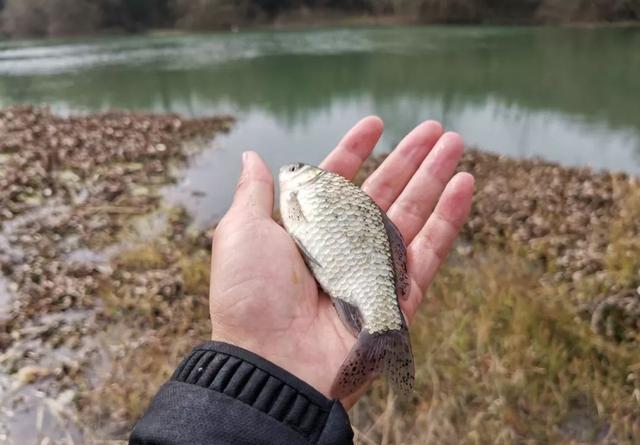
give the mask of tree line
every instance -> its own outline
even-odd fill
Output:
[[[353,16],[376,17],[398,16],[417,23],[548,23],[624,21],[640,20],[640,0],[0,0],[0,32],[6,36],[53,36],[87,34],[99,32],[139,32],[151,29],[177,29],[202,30],[266,24],[276,22],[311,22],[318,17],[325,19]]]

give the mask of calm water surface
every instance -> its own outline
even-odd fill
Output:
[[[76,41],[18,42],[0,43],[0,105],[21,102],[47,103],[59,112],[85,112],[115,108],[179,112],[190,116],[227,112],[239,117],[236,128],[194,159],[182,181],[168,192],[171,200],[185,202],[195,212],[198,223],[206,224],[219,217],[229,203],[239,168],[240,153],[247,148],[259,151],[275,171],[281,164],[299,160],[317,164],[348,128],[362,116],[374,113],[385,119],[386,133],[377,150],[387,151],[409,130],[424,118],[441,119],[447,128],[461,132],[470,145],[517,157],[537,156],[569,165],[586,165],[640,174],[640,28],[587,29],[460,27],[394,28],[248,32],[199,35],[110,38]]]

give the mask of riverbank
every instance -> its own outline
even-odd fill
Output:
[[[178,29],[166,30],[153,30],[148,32],[149,35],[178,35],[196,32],[229,31],[234,33],[246,31],[295,31],[321,29],[348,28],[399,27],[405,26],[409,27],[466,26],[479,26],[494,27],[498,26],[511,27],[537,27],[554,26],[560,28],[594,29],[605,28],[640,28],[640,20],[627,20],[613,21],[584,19],[569,21],[554,21],[550,22],[530,20],[526,21],[519,21],[499,20],[479,23],[464,21],[440,22],[425,22],[412,15],[378,16],[363,15],[357,16],[350,15],[340,16],[329,15],[298,16],[281,17],[269,23],[248,23],[232,25],[210,29],[182,30]]]
[[[460,168],[476,175],[477,189],[471,216],[454,251],[433,286],[412,330],[418,387],[412,402],[396,408],[386,397],[381,383],[351,412],[359,443],[409,443],[422,444],[547,442],[636,444],[640,437],[640,247],[639,239],[640,181],[626,175],[562,167],[541,161],[515,160],[468,149]],[[54,440],[70,436],[90,444],[101,438],[122,438],[186,351],[209,336],[207,295],[211,231],[194,230],[182,208],[165,208],[159,194],[160,187],[175,178],[188,156],[202,147],[197,141],[230,129],[230,117],[192,120],[171,116],[118,113],[65,119],[31,107],[0,111],[0,202],[2,229],[0,263],[11,299],[0,320],[0,384],[12,389],[0,401],[0,424],[8,411],[25,416],[14,396],[28,394],[43,406],[45,432]],[[382,161],[382,157],[368,160],[357,178],[360,182]]]
[[[280,17],[268,22],[242,23],[218,25],[209,27],[183,28],[172,28],[158,27],[135,32],[130,32],[116,28],[77,34],[68,34],[46,36],[22,35],[13,36],[0,34],[0,42],[5,41],[9,42],[27,39],[32,42],[51,41],[62,39],[73,41],[92,40],[102,38],[122,38],[139,36],[160,37],[193,35],[228,32],[233,33],[261,31],[304,31],[334,29],[382,28],[401,27],[462,27],[466,26],[507,27],[523,27],[527,28],[546,27],[586,29],[629,28],[640,28],[640,20],[619,20],[613,21],[584,19],[568,21],[519,21],[499,20],[479,23],[463,21],[443,22],[424,22],[414,16],[408,15],[375,16],[369,15],[337,15],[333,14],[308,16],[303,14]]]
[[[183,165],[190,153],[199,149],[202,142],[230,129],[233,119],[227,116],[187,120],[176,115],[160,115],[117,112],[79,117],[57,117],[47,110],[30,107],[13,107],[0,111],[0,268],[0,377],[9,376],[0,393],[0,424],[9,431],[3,432],[16,443],[33,443],[37,438],[32,427],[38,414],[44,416],[41,435],[51,435],[54,441],[81,435],[82,428],[71,403],[81,394],[82,382],[92,387],[94,378],[101,378],[101,371],[109,368],[111,358],[102,346],[102,330],[118,320],[109,316],[100,290],[114,279],[109,257],[127,246],[130,239],[154,239],[154,231],[161,230],[170,218],[161,213],[151,222],[149,217],[161,208],[160,187],[173,181],[176,169]]]
[[[351,26],[447,24],[486,25],[540,25],[605,24],[617,22],[640,22],[640,6],[633,0],[589,2],[550,0],[522,1],[491,5],[479,0],[449,1],[437,0],[391,1],[383,2],[368,0],[344,3],[336,2],[291,1],[286,3],[249,0],[227,3],[210,0],[191,2],[180,0],[144,0],[135,4],[122,0],[90,2],[83,0],[66,0],[64,9],[44,0],[8,0],[0,4],[0,34],[12,37],[58,37],[100,35],[124,32],[133,34],[162,29],[169,30],[210,31],[247,29]]]

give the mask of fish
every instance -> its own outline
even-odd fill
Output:
[[[297,245],[306,263],[319,285],[330,297],[341,321],[357,339],[340,368],[331,388],[331,397],[341,399],[355,392],[368,382],[384,373],[394,393],[405,399],[412,394],[415,377],[414,363],[408,328],[399,301],[408,297],[409,281],[408,277],[406,248],[401,234],[385,213],[364,191],[342,176],[311,165],[297,163],[283,166],[279,171],[280,208],[283,225]]]

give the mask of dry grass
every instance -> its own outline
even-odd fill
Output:
[[[554,279],[559,267],[553,260],[535,261],[537,245],[484,238],[478,243],[471,238],[472,252],[466,255],[454,254],[437,277],[412,328],[412,341],[416,358],[417,389],[415,399],[392,410],[381,383],[351,411],[358,444],[566,444],[638,444],[640,439],[640,342],[637,333],[619,337],[636,340],[617,342],[596,333],[580,311],[579,301],[596,305],[610,295],[638,285],[640,277],[640,246],[637,235],[640,231],[640,188],[618,183],[619,208],[604,236],[608,245],[604,259],[605,270],[576,281],[565,282]]]
[[[395,421],[395,443],[424,444],[601,443],[637,443],[640,439],[640,352],[636,346],[609,343],[593,333],[566,302],[567,298],[560,289],[540,284],[540,268],[519,257],[490,250],[470,257],[455,258],[441,273],[412,329],[412,338],[417,370],[417,395],[411,406],[404,405]],[[375,392],[361,404],[367,405],[368,415],[362,415],[363,407],[355,408],[356,427],[368,437],[358,443],[382,443],[384,421],[371,426],[389,403]]]
[[[614,293],[637,286],[640,279],[640,246],[637,241],[640,230],[640,188],[622,182],[615,194],[615,206],[609,207],[611,225],[601,224],[593,228],[594,236],[603,236],[608,246],[603,257],[604,268],[592,274],[558,274],[566,264],[558,264],[542,236],[533,243],[504,235],[468,230],[471,252],[461,249],[450,258],[433,284],[411,331],[416,364],[417,387],[413,400],[392,402],[382,381],[350,412],[358,444],[600,444],[640,444],[640,339],[633,335],[619,336],[619,340],[596,333],[580,307],[583,302],[597,304]],[[89,390],[79,404],[108,437],[123,437],[186,351],[209,336],[207,300],[209,273],[208,245],[178,232],[152,247],[133,249],[117,258],[116,281],[103,295],[113,323],[110,330],[113,367],[100,391]],[[560,247],[574,248],[572,236]]]
[[[210,257],[208,252],[199,251],[194,256],[181,258],[177,263],[182,275],[184,284],[184,289],[187,294],[198,295],[208,295],[209,289],[210,267]]]
[[[207,307],[205,302],[186,301],[174,310],[181,315],[175,317],[177,323],[167,324],[161,328],[133,331],[139,336],[133,339],[128,336],[132,333],[131,326],[122,325],[114,326],[109,333],[112,337],[109,348],[112,362],[106,379],[97,390],[89,385],[80,393],[84,396],[77,402],[83,409],[83,414],[92,433],[99,437],[127,437],[135,420],[140,418],[153,396],[166,381],[182,358],[195,345],[207,339],[209,326],[201,306]]]
[[[546,270],[517,253],[506,254],[496,249],[475,247],[470,255],[454,255],[436,280],[412,329],[412,337],[417,367],[417,386],[414,400],[394,405],[387,396],[384,385],[379,383],[351,414],[360,444],[472,444],[603,443],[632,444],[640,441],[640,351],[636,345],[613,343],[592,332],[588,323],[578,316],[565,287],[542,280]],[[208,256],[203,249],[187,256],[179,253],[173,263],[180,271],[184,286],[183,298],[168,303],[158,295],[125,303],[137,306],[139,312],[148,316],[143,333],[135,342],[123,338],[122,356],[117,356],[106,385],[96,396],[101,410],[94,417],[99,425],[108,426],[110,434],[125,434],[131,424],[145,409],[149,400],[169,375],[184,353],[207,336],[209,330],[205,298],[208,281]],[[158,324],[153,308],[168,312],[171,323]],[[200,291],[200,297],[190,297],[192,291]]]
[[[192,347],[210,338],[210,326],[208,318],[209,251],[201,245],[202,240],[184,235],[184,221],[173,221],[166,234],[158,238],[154,244],[138,246],[121,253],[113,262],[115,269],[112,282],[106,285],[101,292],[107,329],[102,339],[107,356],[108,367],[103,370],[100,384],[96,391],[94,381],[84,380],[77,402],[90,432],[92,443],[100,438],[126,438],[135,420],[140,417],[159,388],[168,378],[182,358]]]
[[[624,204],[617,219],[610,229],[609,243],[605,257],[606,270],[613,280],[621,286],[632,286],[637,285],[640,275],[640,239],[637,235],[640,231],[640,220],[638,216],[640,212],[640,189],[626,190]]]
[[[132,248],[120,253],[114,261],[116,266],[132,272],[136,272],[145,271],[151,269],[159,269],[163,267],[167,264],[167,260],[157,245],[150,244],[146,244]]]

